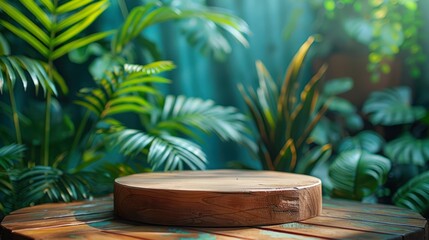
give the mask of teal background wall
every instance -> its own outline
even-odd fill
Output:
[[[236,42],[232,42],[232,53],[222,62],[203,55],[197,50],[188,44],[176,24],[162,25],[154,29],[149,29],[150,37],[160,44],[164,59],[173,60],[178,67],[170,76],[174,83],[166,90],[175,95],[183,94],[187,96],[214,100],[217,104],[235,106],[247,113],[246,109],[237,88],[238,83],[255,86],[257,80],[255,66],[255,60],[262,60],[274,78],[282,78],[289,62],[301,44],[311,35],[312,21],[311,9],[305,1],[283,0],[271,0],[267,1],[253,0],[213,0],[209,4],[227,9],[247,22],[252,33],[248,38],[250,45],[248,49]],[[205,141],[204,148],[210,161],[209,168],[225,168],[228,161],[240,160],[255,167],[259,166],[256,161],[251,161],[250,157],[242,147],[229,143],[222,143],[213,137],[207,137]],[[292,29],[292,34],[286,34]]]

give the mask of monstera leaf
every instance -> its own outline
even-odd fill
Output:
[[[394,162],[398,164],[414,164],[420,166],[424,166],[429,159],[429,139],[418,139],[414,137],[410,134],[404,134],[404,135],[386,144],[384,151],[385,155],[391,159]]]
[[[400,188],[398,190],[393,197],[393,201],[396,205],[405,207],[416,211],[426,216],[429,212],[429,171],[427,171],[415,177],[408,182]]]
[[[389,160],[379,155],[372,154],[361,150],[352,150],[341,153],[334,161],[330,167],[329,171],[329,175],[333,185],[332,196],[357,200],[361,200],[365,197],[369,196],[374,193],[376,189],[386,181],[388,173],[391,167],[391,164]]]
[[[379,124],[387,126],[402,124],[412,123],[424,117],[426,114],[425,108],[418,106],[412,106],[411,90],[407,87],[398,87],[396,88],[383,90],[372,93],[369,98],[365,103],[363,107],[363,112],[369,115],[369,120],[375,125]]]
[[[384,141],[381,136],[376,133],[377,132],[369,131],[363,131],[356,135],[357,136],[345,138],[338,148],[339,152],[342,152],[355,149],[358,149],[372,153],[376,153],[380,151],[384,142]]]

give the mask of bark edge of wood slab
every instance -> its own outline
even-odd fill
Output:
[[[173,172],[136,174],[116,179],[114,187],[114,209],[115,215],[121,218],[145,223],[162,225],[208,227],[227,227],[250,226],[278,224],[303,220],[320,215],[322,208],[322,198],[321,181],[317,178],[304,175],[280,172],[268,171],[222,170],[209,170],[207,171],[177,171]]]

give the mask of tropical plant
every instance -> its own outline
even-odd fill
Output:
[[[195,138],[194,130],[199,129],[206,133],[215,133],[224,140],[246,141],[244,118],[236,109],[218,106],[212,102],[181,97],[165,96],[157,89],[158,85],[171,82],[158,74],[174,69],[174,64],[168,61],[157,61],[145,65],[135,64],[124,53],[132,43],[141,37],[140,32],[150,25],[171,20],[198,18],[211,22],[224,29],[243,43],[247,43],[244,37],[247,27],[241,19],[209,9],[183,11],[161,2],[151,2],[131,10],[121,27],[110,31],[89,33],[87,29],[109,6],[108,0],[69,1],[29,0],[11,2],[0,0],[1,17],[0,22],[8,38],[27,43],[30,48],[26,56],[13,56],[8,53],[4,38],[0,36],[2,54],[0,58],[0,90],[8,95],[10,101],[0,104],[5,110],[0,113],[10,117],[10,121],[2,122],[5,127],[2,144],[0,162],[0,198],[14,201],[13,206],[3,201],[0,210],[6,213],[15,208],[43,202],[64,201],[87,198],[93,195],[112,191],[112,178],[138,170],[147,171],[142,162],[136,163],[129,160],[113,164],[105,164],[112,146],[124,154],[139,154],[155,169],[203,169],[207,160],[201,147],[184,136]],[[61,98],[68,93],[67,79],[62,76],[57,65],[59,61],[68,63],[62,56],[109,37],[111,41],[110,59],[114,59],[95,80],[91,87],[85,87],[79,91],[76,102],[85,112],[81,118],[67,114],[61,103]],[[21,82],[25,89],[33,84],[36,91],[41,87],[44,93],[43,97],[23,96],[17,93],[16,82]],[[123,115],[139,118],[141,129],[129,129]],[[32,106],[29,110],[19,104],[18,98],[25,98],[25,105]],[[12,155],[8,149],[15,149],[19,154]],[[22,147],[14,143],[22,143],[27,150]],[[142,135],[130,135],[133,131]]]
[[[358,200],[361,200],[365,197],[367,197],[374,193],[376,189],[386,182],[388,173],[391,167],[390,159],[361,150],[350,150],[342,153],[336,158],[330,167],[329,172],[333,185],[332,196]]]
[[[157,45],[142,33],[149,27],[157,24],[172,21],[178,22],[189,42],[203,53],[207,55],[212,55],[218,59],[223,59],[225,55],[231,52],[231,48],[225,35],[227,33],[244,46],[248,46],[245,34],[249,33],[248,25],[241,19],[219,8],[208,7],[203,0],[184,0],[162,1],[153,0],[144,5],[134,7],[128,14],[124,14],[125,21],[115,34],[109,46],[104,47],[97,44],[89,45],[85,48],[80,49],[72,55],[74,60],[81,62],[86,61],[91,54],[98,56],[91,64],[90,71],[95,78],[100,78],[106,69],[132,61],[132,59],[138,59],[135,53],[140,51],[144,51],[142,55],[146,57],[145,61],[149,62],[161,59],[161,54]],[[126,4],[121,8],[127,8]]]
[[[309,37],[307,41],[303,44],[291,62],[287,70],[284,80],[281,84],[275,83],[261,62],[256,63],[259,80],[259,86],[256,90],[250,89],[247,92],[241,84],[239,87],[242,95],[250,111],[252,119],[257,130],[255,137],[258,143],[257,154],[264,169],[295,172],[294,171],[309,173],[312,169],[318,158],[324,160],[330,153],[330,146],[326,145],[316,148],[311,149],[307,141],[312,131],[327,109],[327,100],[322,105],[318,99],[318,83],[326,69],[324,65],[304,86],[299,79],[299,75],[306,55],[314,41],[314,37]],[[316,155],[314,151],[319,152]],[[316,157],[316,159],[308,157]]]
[[[368,58],[368,68],[372,74],[371,81],[376,82],[379,80],[381,75],[389,73],[392,70],[389,64],[399,53],[407,53],[408,57],[405,63],[410,69],[410,73],[411,77],[416,78],[421,75],[420,63],[424,62],[426,58],[421,50],[420,37],[419,30],[422,25],[422,20],[418,8],[418,1],[414,0],[394,1],[370,1],[348,0],[329,0],[323,1],[317,0],[313,0],[312,3],[318,11],[321,11],[316,23],[318,33],[323,35],[327,42],[332,41],[333,49],[339,45],[345,45],[352,40],[366,46],[369,51]],[[334,42],[339,40],[343,42]]]
[[[382,201],[399,205],[418,211],[422,214],[427,214],[428,200],[426,190],[427,170],[429,166],[429,158],[427,144],[427,131],[428,127],[426,120],[427,111],[424,107],[412,105],[411,92],[410,88],[404,87],[399,87],[372,93],[365,103],[362,110],[368,117],[367,127],[350,136],[343,137],[337,143],[337,147],[334,146],[334,160],[329,168],[330,180],[329,191],[331,196],[359,200],[368,200],[368,197],[379,197]],[[377,133],[368,129],[369,124],[372,124]]]
[[[427,171],[417,176],[416,176],[400,188],[398,190],[393,197],[393,201],[396,205],[408,208],[416,211],[421,213],[427,217],[429,214],[429,171]]]

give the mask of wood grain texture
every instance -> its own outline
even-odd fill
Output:
[[[223,228],[179,227],[149,225],[136,222],[122,220],[114,217],[113,208],[113,199],[109,197],[92,201],[85,201],[63,204],[65,203],[45,204],[18,210],[5,217],[1,224],[0,239],[62,239],[66,240],[81,239],[100,240],[109,239],[136,239],[155,240],[164,239],[197,240],[218,239],[222,240],[241,239],[252,239],[256,240],[267,239],[291,239],[295,240],[332,239],[394,239],[417,240],[429,239],[426,231],[427,221],[418,214],[409,210],[387,205],[367,204],[340,200],[324,199],[322,215],[298,222],[276,225],[251,227]]]
[[[319,179],[303,175],[266,171],[245,171],[223,170],[214,170],[210,171],[190,171],[138,174],[120,178],[115,181],[114,202],[114,208],[116,215],[122,218],[146,223],[163,225],[186,226],[222,227],[252,226],[276,224],[303,220],[320,215],[322,207],[321,184]]]

